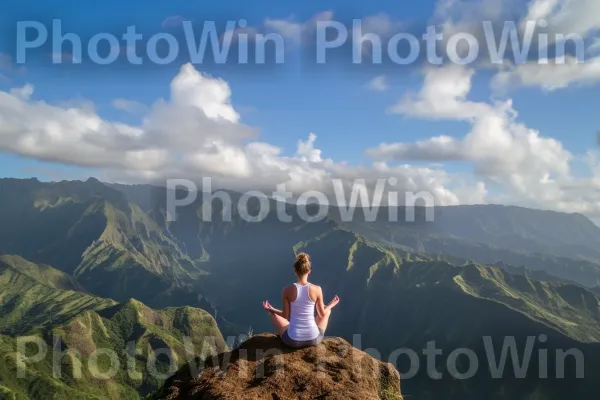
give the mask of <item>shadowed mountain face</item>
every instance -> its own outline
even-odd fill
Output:
[[[357,210],[356,217],[347,226],[366,232],[378,233],[381,239],[386,238],[393,241],[396,236],[404,236],[408,234],[439,237],[446,237],[471,241],[499,248],[520,252],[526,252],[585,259],[596,261],[600,260],[600,228],[583,215],[528,209],[519,207],[495,205],[462,206],[437,207],[429,213],[423,208],[410,209],[398,208],[398,222],[390,222],[388,208],[380,209],[375,222],[366,221],[363,213]],[[415,216],[415,222],[407,222],[405,216],[410,216],[412,210]]]
[[[184,311],[157,313],[138,302],[126,302],[133,297],[153,307],[196,305],[209,310],[225,335],[272,329],[260,304],[265,298],[279,304],[283,287],[295,279],[292,266],[296,252],[308,251],[313,259],[312,281],[322,286],[327,296],[339,295],[342,300],[332,318],[328,334],[342,337],[358,347],[375,349],[385,361],[403,347],[415,350],[421,369],[403,382],[403,394],[420,398],[519,399],[587,398],[600,389],[591,377],[599,371],[600,316],[598,295],[585,288],[600,284],[598,228],[581,216],[497,206],[475,206],[437,209],[434,222],[426,223],[418,208],[416,222],[389,223],[383,214],[376,222],[365,222],[356,211],[354,222],[339,222],[334,208],[326,219],[310,223],[299,219],[297,207],[285,204],[288,215],[296,216],[289,222],[281,222],[276,211],[278,204],[271,201],[271,212],[260,222],[247,222],[233,209],[231,222],[223,220],[220,202],[216,199],[208,221],[202,214],[202,195],[190,205],[178,208],[176,221],[167,219],[166,189],[149,186],[105,185],[95,180],[47,184],[36,181],[0,180],[0,253],[19,255],[0,258],[0,266],[5,284],[20,288],[0,295],[0,326],[9,337],[29,331],[50,332],[91,332],[94,343],[103,343],[104,328],[121,332],[117,336],[153,343],[157,335],[173,349],[171,328],[185,332],[211,316],[190,317]],[[526,379],[516,379],[510,355],[502,379],[494,379],[487,367],[490,349],[499,357],[506,338],[512,338],[520,356],[532,350]],[[481,366],[472,379],[456,380],[447,361],[451,352],[459,347],[473,350]],[[556,379],[561,350],[577,349],[584,354],[585,379],[575,380],[575,357],[568,358],[566,379]],[[423,350],[434,340],[443,353],[432,364],[443,378],[432,378]],[[134,387],[135,395],[156,386],[156,382],[126,382],[123,387]],[[415,364],[405,355],[391,361],[405,374]],[[460,371],[469,370],[468,357],[460,356],[456,361]],[[549,379],[540,379],[538,371],[547,364]],[[249,203],[250,215],[258,215],[258,204]],[[192,321],[182,331],[175,325],[182,320]],[[42,289],[31,281],[48,280]]]
[[[600,286],[600,229],[582,214],[569,214],[497,205],[476,205],[474,206],[436,207],[433,211],[420,207],[408,208],[400,207],[395,210],[396,217],[391,217],[389,208],[377,209],[373,219],[366,219],[366,213],[361,209],[341,209],[330,206],[328,217],[322,221],[309,223],[315,236],[332,224],[360,234],[370,240],[385,245],[415,252],[470,260],[487,264],[502,262],[519,267],[523,266],[532,271],[545,271],[563,280],[576,282],[587,287]],[[205,259],[209,255],[205,247],[212,241],[212,253],[220,243],[227,248],[226,235],[238,233],[237,226],[248,224],[239,217],[236,206],[239,194],[228,192],[233,204],[231,208],[233,223],[225,224],[221,222],[221,200],[214,200],[210,223],[202,218],[203,193],[198,193],[196,201],[189,206],[177,208],[178,219],[170,223],[165,222],[167,206],[167,191],[163,188],[144,185],[130,186],[114,185],[176,237],[179,244],[192,259]],[[256,238],[244,237],[244,241],[261,246],[267,246],[262,239],[277,242],[291,239],[288,233],[283,237],[279,234],[307,224],[299,218],[298,208],[289,204],[285,206],[285,214],[294,217],[291,223],[282,223],[277,217],[277,202],[271,201],[269,215],[259,224],[264,235]],[[258,215],[258,204],[250,202],[250,215]],[[186,192],[180,191],[170,197],[181,198],[187,196]],[[317,211],[315,207],[308,207],[309,214],[314,215]],[[293,239],[305,237],[300,235]]]
[[[93,179],[83,182],[41,183],[35,180],[22,181],[0,179],[0,253],[20,255],[29,260],[50,265],[75,277],[88,290],[94,294],[122,301],[134,297],[156,306],[172,305],[179,299],[178,305],[197,304],[197,294],[192,290],[188,290],[188,286],[204,273],[191,259],[182,252],[177,243],[135,204],[128,201],[124,194]]]

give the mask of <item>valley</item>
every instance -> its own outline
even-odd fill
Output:
[[[294,279],[292,264],[296,253],[303,251],[312,255],[314,268],[310,280],[322,286],[326,296],[339,295],[343,302],[332,318],[328,335],[342,337],[361,349],[372,349],[382,360],[392,360],[402,375],[403,394],[420,399],[437,399],[442,393],[466,399],[522,399],[587,398],[599,389],[593,378],[600,370],[600,299],[593,289],[600,284],[600,229],[583,216],[497,206],[467,206],[439,209],[439,219],[426,223],[418,209],[415,223],[386,222],[384,209],[378,221],[338,221],[333,214],[315,223],[298,219],[281,223],[273,211],[259,224],[246,221],[234,212],[231,222],[223,221],[217,200],[211,222],[201,220],[202,198],[179,210],[176,221],[166,220],[166,189],[152,186],[107,185],[98,181],[45,183],[35,180],[0,179],[0,355],[5,358],[16,351],[18,337],[33,335],[50,344],[53,334],[59,334],[66,349],[79,350],[85,363],[96,348],[107,348],[124,357],[129,342],[141,351],[134,359],[141,371],[156,349],[167,348],[181,359],[186,359],[185,337],[191,337],[194,356],[213,354],[227,348],[229,336],[272,331],[269,319],[261,307],[263,299],[280,304],[282,287]],[[100,386],[91,376],[53,378],[50,360],[41,360],[24,379],[15,379],[16,364],[7,363],[0,372],[0,389],[16,398],[42,398],[42,392],[72,398],[140,398],[158,389],[163,382],[143,374],[134,380],[123,370]],[[494,378],[487,367],[491,348],[499,356],[507,342],[525,350],[533,337],[537,338],[530,350],[532,355],[525,377],[517,378],[518,369],[508,361],[501,380]],[[482,368],[457,386],[446,358],[461,347],[472,350]],[[576,349],[584,355],[585,378],[577,379],[577,356],[560,359],[560,352]],[[422,352],[433,342],[442,353],[432,364],[440,378],[432,379],[430,356]],[[422,368],[410,377],[415,360],[399,353],[402,348],[414,351]],[[467,357],[455,360],[461,371],[469,370]],[[557,379],[563,360],[567,365],[564,379]],[[548,380],[539,378],[540,368],[547,367]]]

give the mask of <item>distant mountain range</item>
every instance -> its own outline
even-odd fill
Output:
[[[47,340],[51,332],[60,332],[67,338],[86,332],[78,342],[66,342],[67,347],[104,345],[123,351],[123,343],[131,339],[142,344],[162,342],[177,350],[184,331],[200,339],[208,335],[237,335],[252,329],[256,332],[272,330],[260,303],[264,299],[279,303],[282,287],[294,279],[292,264],[295,252],[306,251],[313,256],[314,270],[311,279],[322,286],[327,296],[339,295],[343,300],[332,319],[329,334],[352,340],[359,333],[363,348],[376,348],[384,358],[403,346],[420,352],[434,339],[446,356],[455,348],[471,348],[486,366],[483,336],[490,336],[499,354],[505,337],[513,337],[519,348],[524,348],[529,337],[546,337],[535,345],[535,350],[548,349],[551,378],[556,371],[556,350],[578,348],[585,354],[586,379],[574,381],[574,368],[569,368],[566,379],[537,379],[540,360],[534,356],[527,379],[515,379],[510,362],[504,379],[492,379],[484,367],[472,380],[458,382],[448,375],[443,356],[436,366],[444,379],[432,380],[424,369],[403,384],[403,395],[423,399],[451,398],[472,399],[529,399],[588,398],[600,389],[593,376],[600,372],[600,301],[596,286],[600,286],[600,228],[581,215],[498,206],[438,207],[433,222],[425,221],[425,208],[415,208],[415,222],[389,222],[389,209],[381,209],[377,221],[365,221],[361,210],[355,210],[355,219],[344,223],[334,207],[323,221],[307,222],[295,217],[291,222],[280,222],[274,210],[259,223],[247,222],[234,211],[232,222],[224,222],[216,200],[211,221],[201,220],[201,195],[194,203],[179,209],[177,221],[166,219],[166,189],[147,185],[107,185],[98,181],[43,183],[36,180],[0,179],[0,311],[0,355],[9,354],[17,336],[33,333]],[[160,386],[160,382],[143,379],[134,383],[124,377],[100,387],[66,379],[58,383],[42,371],[24,382],[13,379],[14,371],[10,366],[0,370],[0,390],[35,398],[50,386],[57,396],[88,398],[136,398]],[[298,216],[296,206],[287,203],[288,215]],[[404,358],[397,367],[402,373],[408,366]],[[149,307],[168,309],[153,312]]]

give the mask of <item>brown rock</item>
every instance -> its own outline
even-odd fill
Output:
[[[170,400],[195,399],[204,400],[302,400],[306,399],[349,400],[403,400],[400,391],[400,376],[391,364],[378,361],[367,354],[353,347],[345,340],[338,338],[326,338],[320,346],[302,349],[290,349],[284,346],[276,335],[269,334],[261,334],[250,339],[235,350],[207,359],[203,371],[194,377],[189,366],[185,367],[166,382],[162,390],[155,398]]]

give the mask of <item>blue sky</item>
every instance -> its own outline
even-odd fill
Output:
[[[316,70],[302,63],[297,54],[286,54],[286,65],[269,68],[247,68],[213,65],[194,65],[198,73],[225,81],[232,95],[225,101],[241,116],[235,123],[250,127],[258,133],[257,141],[279,148],[280,152],[274,162],[289,176],[296,167],[307,174],[348,175],[343,166],[351,164],[353,173],[365,167],[368,177],[383,173],[373,164],[382,163],[398,172],[404,166],[410,166],[410,173],[421,174],[420,168],[427,168],[426,175],[403,176],[405,182],[427,182],[440,178],[433,190],[441,196],[452,191],[445,203],[502,201],[544,208],[595,213],[596,207],[587,192],[571,196],[571,186],[584,187],[595,177],[595,165],[581,160],[595,150],[600,96],[596,83],[600,77],[594,70],[553,74],[522,73],[515,68],[510,78],[519,82],[499,93],[492,85],[500,70],[478,66],[471,67],[474,73],[456,70],[447,79],[467,79],[469,88],[464,97],[458,92],[446,99],[453,104],[458,98],[464,117],[422,111],[407,103],[401,111],[389,112],[409,96],[416,97],[424,87],[429,71],[421,66],[406,68],[398,66],[353,68],[342,65]],[[61,110],[93,104],[97,117],[109,122],[140,126],[143,114],[116,109],[113,102],[120,98],[150,107],[161,97],[168,102],[172,94],[171,83],[180,73],[183,61],[164,66],[133,67],[111,66],[102,67],[51,65],[51,51],[39,52],[25,65],[15,65],[15,34],[17,21],[32,20],[48,24],[52,18],[61,18],[64,30],[85,38],[100,32],[122,34],[127,26],[133,25],[143,33],[172,32],[181,28],[178,24],[164,25],[165,20],[174,17],[199,23],[206,20],[247,20],[249,27],[264,30],[268,19],[294,24],[305,24],[321,12],[332,11],[335,20],[346,22],[354,18],[378,17],[390,21],[423,25],[437,18],[437,24],[458,26],[462,23],[483,20],[493,12],[502,15],[532,15],[536,1],[512,0],[499,12],[490,0],[352,1],[258,2],[213,2],[175,1],[150,3],[143,1],[65,2],[9,1],[4,7],[0,22],[3,39],[0,43],[0,52],[13,58],[11,63],[0,63],[0,89],[6,93],[30,83],[36,90],[25,100],[30,104],[42,101]],[[38,176],[43,179],[80,179],[90,175],[119,180],[144,180],[128,167],[120,171],[111,163],[95,162],[88,164],[45,149],[28,151],[6,143],[0,149],[0,175],[15,177]],[[512,100],[512,113],[519,113],[508,130],[515,144],[502,148],[505,154],[490,155],[489,150],[475,148],[468,136],[476,136],[477,121],[487,124],[484,117],[471,115],[471,109],[488,111],[492,120],[494,102]],[[308,150],[322,150],[313,165],[331,159],[335,164],[312,170],[297,150],[298,141],[306,142],[310,132],[318,137]],[[557,7],[544,17],[557,26],[564,26],[569,19],[559,5],[567,0],[556,0]],[[250,169],[237,175],[222,171],[224,181],[261,173],[255,162],[244,159],[240,162]],[[446,135],[453,139],[441,156],[428,140]],[[365,150],[377,148],[381,143],[402,144],[401,151],[392,154]],[[589,21],[583,36],[593,39],[600,21]],[[553,153],[547,156],[536,153],[538,135]],[[379,76],[385,81],[385,90],[373,90],[368,83]],[[573,13],[579,12],[588,0],[573,0]],[[528,140],[517,124],[535,132]],[[555,161],[563,156],[571,157],[567,166]],[[534,183],[537,193],[528,195],[526,186]],[[526,160],[539,156],[542,161],[530,166]],[[424,103],[436,109],[435,99],[422,99]],[[551,86],[555,80],[566,81],[558,88]],[[284,164],[297,157],[299,165]],[[529,169],[537,171],[535,176],[526,175]],[[514,154],[519,154],[519,160],[510,161]],[[487,188],[480,192],[479,182]],[[462,191],[479,194],[466,196]],[[462,150],[449,150],[454,145]]]
[[[392,140],[402,134],[408,139],[420,136],[415,131],[419,126],[410,121],[401,122],[398,117],[386,117],[384,110],[406,90],[418,88],[419,84],[416,71],[404,71],[391,78],[396,90],[380,95],[366,91],[363,85],[378,73],[367,70],[342,71],[338,73],[316,73],[305,71],[297,63],[291,62],[276,70],[274,78],[270,70],[231,69],[208,66],[198,68],[227,80],[234,91],[233,103],[242,108],[244,120],[248,123],[260,127],[266,140],[293,150],[296,141],[313,131],[319,134],[319,140],[332,156],[350,160],[362,157],[361,150],[373,143],[365,141],[365,131],[375,130],[382,141]],[[65,30],[84,36],[101,32],[123,33],[123,26],[136,25],[140,31],[166,31],[161,25],[169,16],[180,16],[193,21],[247,19],[250,25],[260,24],[265,18],[292,18],[303,22],[322,10],[334,10],[342,21],[387,11],[397,17],[424,20],[432,14],[436,2],[428,1],[408,2],[401,6],[394,2],[311,1],[298,3],[271,1],[252,4],[242,2],[201,4],[197,2],[183,1],[158,2],[150,7],[143,1],[120,2],[108,1],[100,5],[92,2],[66,3],[61,8],[52,3],[34,2],[11,2],[7,15],[3,15],[2,24],[15,25],[15,21],[24,20],[47,21],[50,17],[61,18]],[[36,87],[36,97],[50,101],[60,101],[80,97],[94,101],[102,113],[108,117],[124,117],[112,110],[111,103],[114,98],[127,98],[149,104],[158,97],[168,97],[168,85],[179,69],[179,64],[143,69],[113,71],[115,67],[101,70],[47,65],[40,66],[36,63],[28,69],[27,73],[17,77],[10,85],[32,82]],[[12,45],[5,44],[4,52]]]

